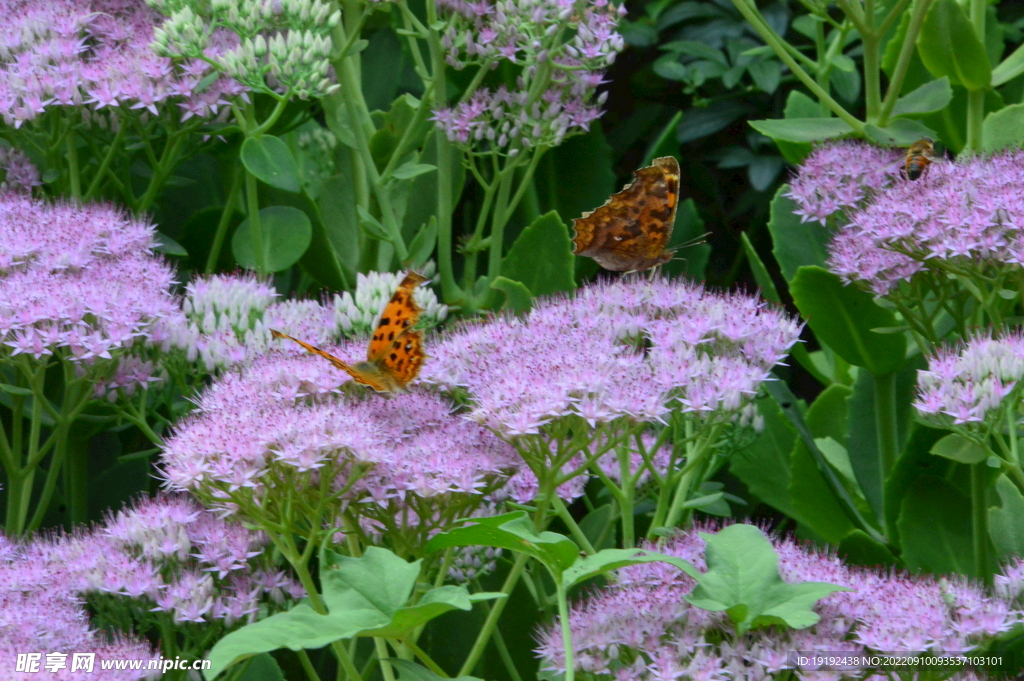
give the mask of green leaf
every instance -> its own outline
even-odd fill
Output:
[[[1024,555],[1024,498],[1020,491],[1006,475],[1002,475],[996,480],[995,487],[1001,502],[1001,506],[988,508],[989,520],[989,531],[991,539],[1004,558]]]
[[[714,612],[725,611],[736,626],[739,635],[754,627],[781,623],[799,629],[810,627],[821,618],[812,610],[818,600],[838,591],[853,591],[847,587],[819,582],[788,583],[783,581],[778,571],[778,557],[771,544],[755,526],[739,524],[727,527],[716,534],[698,533],[706,543],[705,558],[708,568],[707,572],[694,577],[699,583],[685,599],[694,606]]]
[[[662,266],[662,274],[672,277],[684,276],[694,281],[704,281],[706,268],[711,252],[711,246],[704,241],[705,223],[699,216],[695,202],[691,197],[678,204],[675,224],[671,239],[668,245],[669,249],[677,249],[672,260]]]
[[[997,66],[993,69],[992,74],[991,87],[998,87],[1008,82],[1022,73],[1024,73],[1024,44],[1016,49]]]
[[[421,163],[409,162],[395,169],[392,176],[398,179],[411,179],[427,173],[432,172],[438,168],[434,165]]]
[[[205,678],[212,679],[229,666],[252,655],[282,648],[297,650],[318,648],[337,640],[361,636],[374,636],[402,638],[431,619],[451,610],[471,610],[473,599],[464,587],[444,586],[427,591],[414,606],[406,606],[416,584],[421,562],[408,563],[386,549],[370,546],[361,558],[352,558],[326,550],[321,553],[321,583],[328,614],[320,615],[304,600],[287,612],[276,614],[230,633],[220,640],[210,652],[211,667]],[[478,594],[476,600],[495,597],[499,594]]]
[[[936,138],[937,133],[918,121],[904,118],[897,118],[892,120],[888,126],[882,128],[869,124],[865,124],[865,132],[869,140],[884,146],[907,146],[924,137]]]
[[[750,113],[751,109],[742,103],[727,99],[714,102],[705,108],[690,108],[685,111],[677,129],[677,140],[683,144],[712,135],[724,129],[740,118]]]
[[[378,219],[371,214],[362,205],[357,205],[357,212],[359,216],[359,225],[363,232],[369,237],[377,240],[390,242],[390,236]]]
[[[302,210],[289,206],[272,206],[259,211],[264,257],[264,265],[267,271],[276,272],[289,268],[302,257],[311,242],[312,230],[310,220]],[[257,267],[250,220],[246,219],[236,230],[232,239],[232,249],[235,259],[239,265],[251,269]]]
[[[659,46],[659,50],[684,54],[717,62],[723,65],[728,65],[728,61],[724,53],[704,42],[691,40],[677,40],[665,43]]]
[[[618,189],[612,156],[612,151],[599,125],[593,125],[588,133],[568,138],[563,144],[545,153],[538,164],[534,177],[534,184],[537,188],[540,214],[554,209],[564,220],[570,220],[603,204],[610,194]],[[532,214],[529,219],[538,217]]]
[[[940,456],[961,463],[970,464],[979,463],[988,459],[988,454],[985,449],[976,443],[955,433],[951,433],[938,441],[930,450],[933,455]]]
[[[403,73],[407,68],[407,58],[397,34],[384,22],[385,28],[376,29],[370,36],[368,44],[360,56],[362,96],[366,102],[366,106],[368,111],[384,110],[395,98],[403,82]]]
[[[789,490],[792,479],[790,469],[791,461],[790,456],[796,437],[795,429],[785,417],[774,399],[755,400],[755,406],[764,420],[764,428],[752,443],[734,453],[729,459],[730,471],[746,484],[751,493],[765,503],[800,522],[802,517],[794,506]]]
[[[936,574],[947,574],[956,573],[975,577],[971,523],[971,505],[969,497],[944,479],[932,476],[922,476],[915,481],[903,498],[897,523],[902,541],[902,557],[908,568]]]
[[[476,518],[465,520],[463,526],[434,536],[425,547],[428,552],[434,552],[448,547],[480,545],[506,549],[528,555],[536,559],[556,574],[561,574],[575,563],[579,555],[579,547],[565,536],[549,531],[537,533],[532,522],[524,510],[498,516],[483,518]]]
[[[0,383],[0,390],[13,395],[25,396],[29,396],[33,395],[32,390],[7,384]]]
[[[425,667],[419,665],[412,661],[395,658],[388,658],[386,661],[398,672],[400,681],[449,681],[448,677],[441,677]],[[449,680],[451,681],[482,681],[476,677],[460,676]]]
[[[799,267],[811,265],[825,266],[827,258],[827,245],[831,238],[831,234],[827,228],[816,221],[801,222],[800,217],[794,214],[798,206],[794,200],[785,195],[790,191],[789,184],[783,184],[777,191],[771,203],[768,226],[773,242],[773,254],[784,278],[789,282],[793,280]]]
[[[408,196],[404,215],[402,219],[402,234],[407,243],[411,242],[422,226],[438,216],[438,173],[424,173],[403,184],[407,187]],[[451,187],[452,205],[457,205],[465,183],[466,167],[461,161],[461,152],[455,149],[450,149],[451,159]],[[437,165],[437,147],[434,136],[433,124],[427,119],[428,131],[423,139],[422,150],[417,162],[423,164]]]
[[[765,300],[777,304],[781,304],[781,299],[767,269],[754,248],[749,239],[746,232],[741,232],[740,236],[741,242],[748,264],[754,277],[755,282],[760,290],[761,295]]]
[[[436,244],[438,229],[436,216],[431,216],[430,220],[422,226],[420,230],[412,241],[409,246],[409,259],[413,266],[418,267],[422,266],[430,257],[434,250]]]
[[[943,109],[952,99],[953,93],[947,76],[927,83],[899,98],[894,107],[892,113],[893,117],[934,112]]]
[[[160,231],[156,231],[154,237],[156,244],[154,248],[157,252],[161,252],[168,255],[182,257],[188,257],[188,252],[184,247],[172,238]]]
[[[576,562],[562,573],[563,584],[566,589],[605,572],[637,564],[655,562],[665,562],[673,565],[692,577],[696,578],[701,574],[690,562],[683,559],[656,552],[639,549],[623,549],[612,548],[603,550],[593,555],[577,558]]]
[[[852,389],[840,384],[833,384],[824,390],[815,400],[805,415],[806,426],[813,440],[809,443],[799,440],[795,443],[792,451],[790,469],[792,478],[789,493],[799,517],[804,519],[804,523],[826,540],[835,544],[857,527],[844,512],[833,484],[844,484],[834,473],[827,479],[820,465],[829,466],[828,458],[817,445],[819,439],[826,438],[845,440],[847,428],[846,400]],[[821,463],[810,448],[811,444],[820,452]]]
[[[530,291],[525,285],[520,282],[509,279],[503,276],[499,276],[490,284],[490,288],[502,292],[505,296],[505,300],[502,309],[508,309],[518,314],[528,312],[532,306],[532,296]]]
[[[788,94],[784,111],[784,119],[814,118],[822,116],[822,109],[820,104],[799,90],[795,89]],[[775,139],[775,143],[786,160],[793,165],[799,165],[810,153],[813,146],[809,143],[788,142],[783,140]]]
[[[814,142],[837,138],[852,133],[853,129],[850,125],[838,118],[816,118],[772,119],[748,121],[750,125],[759,132],[772,139],[793,142]]]
[[[268,653],[260,653],[250,659],[249,663],[239,679],[239,681],[285,681],[285,677],[280,667],[272,656]]]
[[[509,279],[523,283],[535,297],[561,291],[570,291],[576,287],[572,274],[574,266],[573,246],[567,228],[557,213],[552,211],[539,217],[521,232],[502,262],[501,274]]]
[[[985,118],[983,124],[982,143],[984,151],[991,153],[1008,148],[1019,148],[1024,146],[1024,104],[1014,104],[988,114]]]
[[[899,561],[885,545],[875,541],[868,535],[860,530],[852,530],[839,544],[837,552],[847,563],[869,567],[895,567],[899,565]]]
[[[287,144],[279,138],[271,135],[262,135],[248,138],[243,143],[241,149],[241,160],[248,171],[254,176],[268,185],[297,194],[301,188],[296,162]]]
[[[948,77],[951,83],[963,86],[970,90],[983,89],[992,83],[992,69],[984,46],[965,12],[956,0],[935,0],[929,11],[917,41],[918,52],[926,68],[937,78]]]
[[[189,254],[183,267],[201,272],[205,270],[210,251],[223,210],[223,206],[210,206],[194,212],[187,218],[181,228],[179,239]],[[214,271],[230,271],[236,267],[229,243],[225,240],[222,244]],[[244,214],[236,210],[231,213],[226,234],[230,237],[245,218]]]
[[[794,302],[820,341],[825,343],[850,364],[866,368],[876,376],[892,373],[905,363],[906,341],[903,335],[875,333],[870,329],[897,325],[892,312],[877,305],[870,294],[852,286],[844,286],[837,275],[818,267],[800,267],[790,286]]]

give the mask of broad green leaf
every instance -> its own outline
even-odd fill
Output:
[[[296,162],[287,144],[279,138],[271,135],[246,138],[241,148],[241,159],[247,170],[254,176],[268,185],[291,192],[299,192],[301,188]]]
[[[793,119],[770,119],[749,121],[750,125],[759,132],[773,139],[791,142],[814,142],[837,138],[852,133],[853,129],[845,122],[837,118],[795,118]]]
[[[30,396],[34,394],[31,389],[11,385],[9,384],[0,383],[0,390],[13,395],[24,396]]]
[[[516,313],[521,313],[528,312],[532,306],[532,296],[530,290],[522,283],[503,276],[499,276],[490,284],[490,288],[501,292],[505,295],[505,300],[501,307],[512,311]]]
[[[365,235],[373,239],[390,242],[392,239],[379,220],[361,205],[357,205],[356,209],[359,216],[359,225]]]
[[[822,470],[821,465],[829,466],[827,457],[821,452],[821,464],[806,442],[798,439],[793,448],[790,467],[792,479],[788,494],[801,519],[819,535],[831,543],[837,543],[857,527],[844,512],[833,484],[843,485],[843,481],[835,475]],[[813,439],[811,443],[816,447],[819,439],[825,438],[845,440],[847,427],[846,400],[852,389],[840,384],[833,384],[820,393],[805,415],[806,426]]]
[[[377,130],[370,139],[371,154],[378,169],[382,171],[389,162],[403,136],[408,133],[410,137],[402,161],[410,165],[417,163],[415,150],[422,147],[426,135],[430,128],[429,121],[420,121],[413,131],[408,129],[416,123],[416,114],[422,103],[415,97],[409,94],[403,94],[394,99],[387,111],[375,111],[372,117]]]
[[[160,231],[156,231],[154,235],[155,246],[153,250],[169,255],[181,257],[186,257],[189,255],[186,249],[174,239]]]
[[[386,660],[397,671],[400,681],[482,681],[476,677],[462,676],[451,679],[439,676],[430,670],[412,661],[393,658],[389,658]]]
[[[658,49],[669,52],[674,52],[718,62],[724,65],[728,65],[728,60],[723,52],[715,48],[704,42],[692,40],[677,40],[664,43]]]
[[[552,211],[539,217],[521,232],[502,262],[501,274],[509,279],[520,282],[526,286],[534,297],[562,291],[570,291],[576,287],[572,276],[574,266],[573,246],[567,230],[558,213]]]
[[[429,164],[418,163],[410,162],[396,168],[392,175],[396,179],[411,179],[436,170],[436,166]]]
[[[425,547],[428,552],[434,552],[448,547],[480,545],[506,549],[526,554],[538,560],[556,574],[560,574],[573,565],[579,556],[579,547],[565,536],[549,531],[537,533],[527,514],[523,510],[498,516],[483,518],[476,518],[465,520],[463,526],[434,536]]]
[[[820,104],[799,90],[794,89],[788,94],[784,111],[784,119],[797,119],[821,117],[823,112]],[[786,160],[793,165],[799,165],[810,153],[813,147],[810,143],[802,142],[792,142],[776,139],[775,143]]]
[[[290,267],[305,253],[311,242],[312,230],[310,220],[304,212],[291,206],[273,206],[259,210],[259,216],[264,254],[263,263],[267,271],[274,272],[281,271]],[[232,249],[235,259],[239,265],[251,269],[256,268],[256,258],[251,227],[251,221],[247,218],[236,230],[232,239]]]
[[[1008,82],[1022,73],[1024,73],[1024,45],[1021,45],[997,66],[993,69],[991,87],[998,87]]]
[[[931,476],[923,476],[915,481],[903,498],[897,523],[902,543],[902,557],[908,568],[936,574],[950,574],[955,573],[976,577],[974,565],[971,523],[971,505],[969,497],[944,479]]]
[[[1004,559],[1014,556],[1024,555],[1024,497],[1014,483],[1006,475],[1002,475],[996,480],[995,487],[1001,502],[1001,506],[988,508],[990,537]]]
[[[280,667],[272,656],[268,653],[261,653],[250,659],[249,663],[239,680],[240,681],[285,681],[285,677]]]
[[[688,561],[668,555],[641,549],[622,549],[612,548],[603,550],[593,555],[577,558],[576,562],[562,573],[563,587],[567,589],[586,580],[608,571],[642,563],[663,562],[673,565],[692,577],[697,578],[701,573]]]
[[[705,108],[692,107],[685,111],[677,129],[677,140],[683,144],[712,135],[724,129],[743,116],[749,115],[751,111],[750,107],[734,100],[724,99],[714,102]],[[743,72],[741,68],[737,76]]]
[[[831,234],[828,229],[816,221],[801,222],[800,217],[794,214],[798,204],[786,195],[790,190],[789,184],[783,184],[777,191],[771,203],[768,226],[773,242],[773,254],[786,281],[791,282],[801,266],[817,265],[824,266],[827,259],[827,245],[831,238]]]
[[[411,241],[422,225],[437,217],[438,213],[438,173],[433,172],[420,175],[403,184],[407,189],[406,207],[402,223],[402,233],[407,243]],[[463,190],[467,171],[461,157],[463,152],[449,146],[451,157],[451,205],[457,205]],[[422,145],[422,150],[417,163],[437,165],[437,151],[432,122],[426,121],[428,126]]]
[[[355,281],[355,273],[359,264],[361,236],[354,189],[350,176],[351,168],[342,168],[340,173],[330,178],[323,184],[317,203],[319,220],[314,221],[312,243],[301,263],[317,279],[331,288],[337,289]],[[346,158],[352,155],[349,150],[343,149],[338,153]]]
[[[844,286],[837,275],[818,267],[800,267],[790,286],[794,302],[820,341],[826,344],[852,365],[866,368],[877,376],[893,373],[903,365],[906,351],[906,341],[903,335],[874,333],[873,328],[896,326],[896,319],[892,312],[877,305],[870,294],[852,286]]]
[[[705,232],[705,224],[698,214],[696,205],[691,197],[678,204],[674,228],[668,247],[677,249],[672,260],[662,266],[662,273],[670,277],[683,276],[695,281],[703,281],[712,247],[703,239]]]
[[[901,546],[900,530],[898,522],[903,499],[916,484],[919,478],[935,476],[950,479],[954,476],[962,477],[962,472],[957,470],[962,465],[930,454],[931,447],[949,432],[927,426],[917,421],[912,421],[900,457],[892,470],[885,479],[883,494],[886,532],[892,546]],[[850,451],[855,470],[860,475],[856,458],[858,451],[854,442],[858,426],[866,422],[862,420],[859,425],[853,418],[854,404],[851,400],[851,424]],[[872,429],[861,438],[862,443],[871,438],[877,439],[876,429]],[[963,480],[961,485],[963,494],[969,493],[969,480]],[[877,443],[872,453],[877,458]],[[881,505],[876,513],[881,514]],[[875,463],[876,470],[880,467]]]
[[[854,530],[840,541],[837,551],[846,563],[868,567],[894,567],[899,565],[899,561],[885,545],[875,541],[865,533],[860,530]]]
[[[971,464],[979,463],[988,459],[988,454],[985,449],[976,443],[955,433],[951,433],[940,440],[932,447],[931,453],[960,463]]]
[[[409,260],[415,267],[419,267],[426,263],[433,252],[436,245],[438,229],[436,217],[431,215],[430,220],[421,228],[409,246]]]
[[[579,523],[580,529],[594,548],[598,550],[606,548],[614,548],[615,542],[615,534],[612,525],[614,515],[612,503],[604,503],[587,514]]]
[[[219,641],[210,653],[211,668],[205,678],[212,679],[229,666],[252,655],[282,648],[297,650],[318,648],[337,640],[361,636],[377,636],[402,638],[431,619],[451,610],[471,610],[473,600],[498,597],[502,594],[479,594],[472,598],[464,587],[444,586],[427,591],[414,606],[406,606],[416,584],[421,561],[408,563],[386,549],[370,546],[361,558],[342,556],[326,550],[321,553],[321,583],[328,614],[320,615],[304,600],[287,612],[276,614],[230,633]]]
[[[983,123],[982,144],[985,151],[990,153],[1009,148],[1019,148],[1024,146],[1024,104],[1014,104],[988,114],[985,118]]]
[[[764,420],[764,428],[753,442],[737,451],[729,459],[730,472],[738,477],[758,499],[800,522],[802,517],[794,506],[789,491],[791,481],[790,456],[796,437],[796,431],[779,409],[774,399],[755,400],[755,406]]]
[[[891,120],[888,126],[882,128],[869,124],[865,125],[865,132],[869,140],[884,146],[907,146],[924,137],[937,138],[937,133],[919,121],[903,118],[898,118]]]
[[[917,42],[918,52],[926,68],[937,78],[948,77],[951,83],[964,86],[971,91],[990,86],[992,79],[992,69],[984,46],[965,12],[956,0],[935,0],[929,10]]]
[[[935,112],[947,106],[952,99],[953,93],[948,78],[943,77],[927,83],[899,98],[894,107],[892,113],[892,117]]]
[[[369,111],[386,109],[394,99],[406,80],[402,77],[404,71],[409,68],[408,59],[397,34],[385,24],[383,28],[373,31],[368,43],[360,57],[362,94]]]
[[[694,606],[714,612],[726,611],[740,635],[754,627],[781,623],[799,629],[811,626],[821,618],[812,610],[818,600],[838,591],[852,591],[847,587],[819,582],[785,583],[778,572],[778,557],[768,539],[755,526],[739,524],[727,527],[716,534],[699,533],[706,545],[705,558],[708,568],[707,572],[694,577],[699,583],[685,599]]]
[[[534,174],[534,179],[539,201],[538,214],[554,210],[565,221],[581,216],[583,212],[590,211],[603,204],[610,194],[619,189],[613,163],[612,151],[599,125],[593,125],[588,133],[568,138],[563,144],[545,153],[541,159]],[[528,220],[535,219],[539,215],[531,215]]]
[[[856,484],[856,479],[851,465],[847,448],[838,442],[831,436],[827,436],[822,438],[815,438],[815,443],[823,454],[830,465],[840,473],[849,482]],[[844,400],[853,392],[848,387],[843,398]],[[844,427],[845,425],[845,413],[844,415]]]

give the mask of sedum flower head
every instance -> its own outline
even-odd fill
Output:
[[[918,371],[918,396],[914,405],[924,417],[946,427],[1000,420],[1004,399],[1012,409],[1020,395],[1021,380],[1024,376],[1024,332],[1016,331],[999,338],[978,336],[957,347],[940,348],[929,361],[928,369]]]
[[[435,110],[434,119],[451,141],[465,148],[475,147],[513,156],[528,148],[559,145],[569,133],[588,130],[591,122],[600,116],[604,95],[594,98],[596,88],[603,83],[603,71],[624,47],[623,37],[616,31],[618,19],[626,9],[604,0],[589,0],[581,3],[568,0],[490,1],[438,0],[438,4],[450,21],[441,38],[450,65],[460,70],[469,64],[493,69],[502,61],[522,68],[514,91],[502,86],[496,89],[482,88],[454,107]]]
[[[465,390],[471,399],[470,417],[508,438],[535,434],[561,416],[579,416],[593,427],[622,417],[636,422],[656,422],[673,409],[708,419],[718,415],[736,418],[775,364],[781,361],[800,333],[799,323],[747,295],[713,293],[685,281],[626,279],[580,288],[574,298],[555,297],[542,301],[525,317],[499,317],[485,323],[467,325],[431,347],[432,361],[424,366],[423,379],[452,390]]]
[[[814,606],[821,619],[809,629],[789,630],[760,627],[737,639],[726,614],[698,609],[684,599],[696,583],[675,567],[662,563],[650,563],[619,570],[619,579],[604,590],[571,608],[569,618],[576,654],[576,669],[581,678],[652,681],[669,678],[736,679],[764,679],[780,673],[797,673],[799,678],[840,678],[840,674],[792,667],[789,651],[827,651],[832,654],[898,651],[902,654],[964,652],[1015,626],[1023,614],[1004,600],[987,596],[982,590],[962,580],[949,582],[846,566],[835,556],[801,546],[790,540],[774,538],[781,576],[787,582],[820,581],[850,587],[855,591],[833,593]],[[658,550],[688,560],[704,571],[704,545],[697,527],[664,543]],[[562,674],[566,670],[561,634],[557,624],[540,631],[538,651],[543,668]],[[841,678],[869,678],[873,670],[867,669]]]
[[[10,193],[0,195],[0,338],[4,354],[26,354],[38,359],[62,350],[70,360],[79,362],[106,359],[152,335],[154,324],[174,313],[176,305],[169,291],[174,275],[167,263],[152,253],[154,227],[127,217],[115,208],[101,205],[51,205]]]
[[[43,185],[37,168],[23,151],[15,147],[0,147],[0,166],[5,172],[4,180],[0,187],[0,192],[14,191],[31,193],[33,187]]]
[[[166,101],[175,101],[182,109],[182,120],[197,115],[212,118],[240,92],[238,84],[222,77],[207,83],[211,67],[200,59],[189,59],[177,65],[151,52],[149,45],[159,16],[139,0],[56,0],[44,2],[14,0],[5,5],[6,20],[0,28],[0,113],[9,126],[19,127],[53,107],[85,105],[94,110],[123,106],[133,109],[144,109],[155,115]]]
[[[331,514],[345,510],[360,519],[360,530],[372,539],[387,531],[410,531],[422,536],[472,512],[504,477],[518,466],[512,449],[483,428],[452,413],[450,404],[438,396],[415,392],[384,399],[378,395],[340,390],[349,377],[322,359],[287,346],[287,350],[269,353],[239,373],[225,373],[201,397],[196,410],[167,442],[163,455],[163,473],[168,489],[194,492],[225,514],[246,517],[279,511],[284,500],[295,494],[311,502],[326,493]],[[342,358],[358,357],[365,349],[362,343],[324,348]],[[330,476],[327,490],[321,483],[321,476]]]

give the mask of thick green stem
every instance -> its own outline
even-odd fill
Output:
[[[865,106],[866,120],[870,122],[878,122],[881,105],[880,66],[880,44],[879,37],[872,32],[861,36],[864,55],[863,62],[865,93]],[[873,17],[869,22],[873,24]]]
[[[864,134],[864,123],[852,115],[827,92],[817,84],[814,80],[792,57],[787,51],[783,41],[760,15],[757,9],[746,0],[733,0],[734,5],[777,55],[790,69],[795,76],[824,104],[838,117],[848,124],[858,133]]]
[[[123,152],[121,145],[128,126],[122,123],[119,128],[91,182],[85,194],[84,199],[87,202],[93,198],[98,190],[101,180],[106,173],[115,155]]]
[[[484,652],[503,610],[509,599],[505,598],[495,601],[465,661],[456,676],[467,676],[472,672]],[[501,589],[501,593],[510,595],[521,577],[529,557],[523,553],[518,553],[514,563]]]
[[[983,135],[984,106],[985,92],[981,89],[968,91],[967,114],[967,137],[964,151],[971,153],[980,153],[983,147]]]
[[[560,578],[556,582],[556,594],[565,658],[565,669],[564,681],[574,681],[575,673],[575,667],[573,643],[569,619],[567,595]]]
[[[575,540],[588,555],[592,555],[597,552],[591,543],[570,513],[562,500],[556,495],[552,497],[552,505],[560,519],[564,522]]]
[[[932,0],[915,0],[904,41],[901,47],[885,97],[878,115],[879,125],[885,125],[889,118],[898,99],[913,56],[915,52],[917,39]]]
[[[77,138],[73,126],[67,135],[66,142],[66,155],[68,166],[69,187],[71,196],[75,199],[80,201],[82,197],[80,167],[77,146]]]
[[[989,542],[988,519],[988,511],[986,499],[988,470],[986,462],[971,464],[972,529],[973,537],[975,576],[987,584],[991,584],[991,576],[988,565],[988,546]]]
[[[205,267],[205,274],[211,274],[215,271],[231,220],[242,184],[243,176],[246,172],[241,165],[237,165],[234,170],[232,184],[225,202],[217,227]]]
[[[183,140],[187,133],[178,131],[169,133],[169,138],[157,166],[153,170],[153,174],[145,192],[140,200],[136,209],[137,214],[146,213],[155,201],[159,192],[177,164],[179,150]]]

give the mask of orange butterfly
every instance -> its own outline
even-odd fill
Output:
[[[416,377],[426,357],[422,348],[422,332],[414,328],[422,311],[412,298],[415,287],[429,280],[410,269],[384,309],[369,345],[366,361],[351,365],[317,347],[275,330],[270,331],[275,338],[287,338],[299,344],[309,352],[323,357],[336,367],[348,373],[356,383],[368,386],[379,392],[407,392],[406,385]]]

